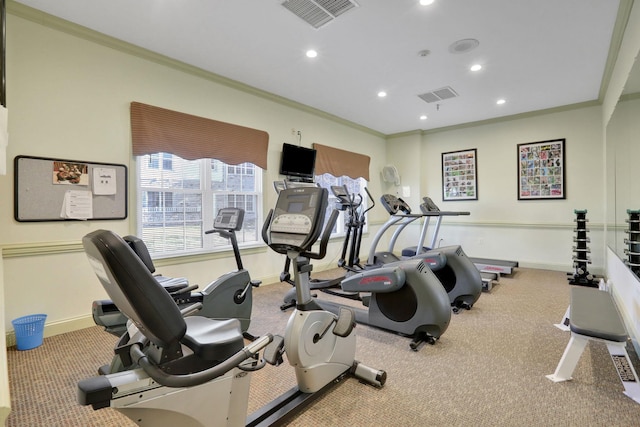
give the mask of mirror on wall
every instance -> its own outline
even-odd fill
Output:
[[[640,210],[640,167],[640,107],[640,59],[637,58],[626,83],[622,94],[611,117],[606,129],[607,187],[607,245],[624,261],[629,259],[624,249],[630,247],[624,242],[629,236],[628,231],[629,225],[626,221],[629,217],[627,210]]]

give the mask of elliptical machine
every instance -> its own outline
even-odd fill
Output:
[[[433,256],[413,262],[400,262],[393,266],[377,266],[375,270],[361,269],[357,255],[362,235],[366,210],[361,209],[362,201],[360,196],[351,196],[344,186],[336,186],[331,189],[338,199],[338,209],[345,209],[349,211],[347,218],[347,230],[340,263],[350,274],[339,283],[341,290],[334,290],[332,286],[317,286],[313,288],[331,294],[362,302],[366,309],[348,307],[354,311],[356,322],[379,328],[413,338],[409,347],[416,351],[425,343],[434,344],[448,327],[451,315],[451,310],[447,294],[438,280],[429,269],[445,263],[444,257]],[[341,304],[318,298],[314,301],[321,307],[336,314],[346,307]],[[301,257],[296,260],[298,270],[312,270],[308,258]],[[285,304],[300,301],[300,295],[293,296],[288,293],[285,297]],[[332,227],[326,226],[322,241],[328,240]],[[349,250],[349,259],[345,262],[345,256]]]
[[[432,202],[426,201],[421,206],[421,214],[413,214],[409,205],[402,199],[390,194],[386,194],[381,197],[381,202],[389,214],[389,218],[381,227],[374,237],[368,257],[368,264],[375,266],[390,264],[409,259],[422,259],[429,264],[447,293],[454,313],[459,313],[460,309],[471,309],[474,303],[479,299],[482,292],[482,278],[480,272],[464,252],[461,246],[455,245],[437,248],[428,248],[423,246],[430,218],[450,215],[455,213],[440,211]],[[407,226],[420,218],[425,218],[417,246],[405,249],[402,258],[394,253],[394,247],[398,237]],[[392,226],[397,226],[390,240],[388,251],[375,251],[382,237]],[[427,262],[431,259],[436,259],[441,257],[445,258],[445,262]]]
[[[450,303],[446,292],[430,268],[423,260],[409,260],[350,275],[341,284],[342,293],[325,288],[326,293],[360,301],[367,309],[354,309],[356,322],[382,329],[412,338],[410,348],[416,352],[424,343],[434,344],[449,326],[451,315]],[[320,307],[337,314],[345,306],[339,303],[318,298],[316,301]]]
[[[238,319],[215,320],[196,315],[184,317],[200,307],[201,303],[180,311],[175,303],[125,242],[111,231],[97,230],[83,237],[83,244],[91,265],[103,286],[116,305],[131,321],[126,342],[116,348],[121,357],[130,359],[130,367],[124,371],[83,380],[78,383],[78,402],[97,409],[111,406],[142,426],[208,426],[273,425],[275,421],[312,400],[316,393],[350,374],[379,387],[386,382],[386,373],[365,366],[355,361],[355,342],[353,313],[346,309],[338,316],[315,308],[309,295],[307,271],[295,271],[295,281],[304,304],[300,305],[290,317],[284,338],[266,335],[245,346]],[[293,258],[306,253],[317,239],[323,222],[326,197],[314,190],[311,195],[305,189],[301,195],[288,191],[279,198],[275,211],[270,213],[266,230],[271,247]],[[296,370],[298,386],[246,419],[251,372],[263,368],[266,362],[276,365],[283,362],[283,353]],[[259,352],[264,349],[265,360],[260,360]]]
[[[352,230],[347,232],[340,263],[350,273],[340,284],[341,290],[334,290],[330,288],[321,288],[322,292],[362,302],[366,309],[352,308],[357,322],[413,338],[409,347],[416,351],[425,343],[434,344],[447,329],[451,318],[451,310],[447,293],[431,270],[446,261],[443,257],[434,256],[387,265],[381,265],[370,268],[360,266],[357,254],[361,239],[366,210],[361,209],[362,203],[360,196],[350,196],[346,187],[331,187],[342,208],[350,211],[347,226],[351,225]],[[320,307],[338,314],[345,305],[317,297],[316,302]],[[349,260],[344,259],[349,250]]]

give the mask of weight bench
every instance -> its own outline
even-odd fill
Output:
[[[624,394],[640,404],[640,383],[625,347],[628,336],[624,325],[611,296],[608,292],[577,286],[572,288],[571,292],[570,313],[570,324],[571,338],[554,373],[545,377],[555,382],[571,380],[571,376],[589,340],[605,342],[619,377],[625,389]]]

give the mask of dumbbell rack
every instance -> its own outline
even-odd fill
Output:
[[[569,277],[569,283],[573,285],[579,285],[593,287],[598,287],[599,283],[592,274],[589,273],[587,266],[592,263],[589,255],[590,249],[587,244],[591,241],[587,234],[589,230],[586,226],[588,219],[586,218],[587,210],[584,210],[573,210],[577,217],[573,220],[577,223],[574,231],[576,235],[573,240],[575,244],[572,250],[574,251],[573,259],[574,273],[568,273]]]
[[[624,232],[629,236],[624,239],[624,243],[629,246],[623,250],[628,258],[625,263],[635,275],[640,277],[640,210],[626,210],[629,218],[625,220],[629,225],[629,228]]]

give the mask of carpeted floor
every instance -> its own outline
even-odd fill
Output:
[[[623,389],[603,343],[590,343],[576,368],[573,381],[555,384],[544,377],[553,372],[569,339],[569,333],[560,331],[552,325],[560,321],[568,305],[570,289],[564,273],[530,269],[518,269],[512,277],[503,277],[490,293],[483,293],[473,309],[453,316],[448,330],[434,346],[426,345],[417,352],[409,350],[409,339],[362,325],[357,327],[357,359],[370,366],[388,371],[388,382],[379,390],[351,378],[339,384],[291,422],[291,426],[583,426],[640,426],[640,406],[622,393]],[[8,350],[8,358],[12,407],[6,426],[133,426],[129,420],[110,408],[94,411],[76,404],[76,382],[94,374],[97,367],[109,361],[115,338],[96,327],[45,339],[43,346],[27,351]],[[269,332],[283,334],[290,313],[282,313],[278,307],[289,284],[275,284],[254,289],[254,314],[250,331],[257,335]],[[296,384],[293,370],[286,363],[278,367],[269,366],[253,375],[249,407],[250,413]]]

